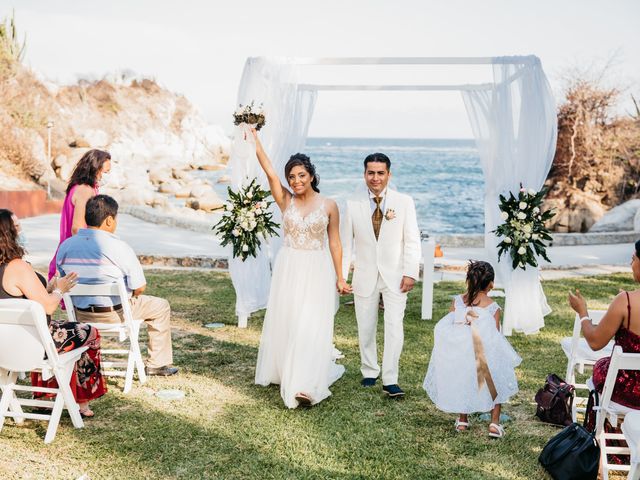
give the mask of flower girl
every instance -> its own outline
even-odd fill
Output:
[[[467,292],[454,298],[449,313],[438,322],[434,330],[434,345],[423,387],[438,409],[447,412],[460,414],[455,423],[455,431],[462,432],[469,428],[468,413],[491,411],[491,422],[489,426],[489,437],[502,438],[505,433],[500,421],[501,404],[519,391],[514,369],[522,360],[500,332],[500,307],[487,295],[493,287],[494,271],[489,263],[481,261],[470,261],[466,278]]]

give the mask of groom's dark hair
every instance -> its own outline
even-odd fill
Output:
[[[387,155],[380,153],[374,153],[367,156],[364,161],[364,168],[366,172],[368,162],[369,163],[374,162],[386,163],[387,171],[390,171],[391,162]]]

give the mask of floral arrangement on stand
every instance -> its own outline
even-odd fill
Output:
[[[241,103],[233,114],[234,120],[234,125],[239,125],[244,123],[255,127],[255,129],[259,131],[266,123],[266,119],[264,113],[262,103],[257,107],[254,106],[255,102],[253,101],[244,107]]]
[[[228,186],[228,199],[222,218],[213,228],[214,232],[222,237],[221,245],[225,246],[229,244],[233,245],[233,258],[241,257],[244,262],[249,255],[255,257],[262,241],[266,241],[268,237],[277,236],[279,225],[272,220],[272,213],[269,208],[274,202],[267,200],[271,195],[270,191],[262,189],[255,178],[248,185],[235,192]]]
[[[510,191],[508,198],[502,195],[498,196],[500,200],[499,208],[501,212],[501,218],[505,221],[494,230],[498,238],[503,237],[498,246],[498,255],[499,261],[503,254],[509,253],[512,261],[512,268],[526,269],[526,265],[538,267],[536,255],[550,261],[546,253],[547,242],[552,240],[549,230],[545,227],[545,223],[554,216],[555,212],[550,210],[542,212],[541,208],[547,189],[543,189],[537,192],[532,189],[524,189],[521,183],[517,197]]]

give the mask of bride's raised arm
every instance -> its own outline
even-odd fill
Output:
[[[257,135],[257,131],[252,129],[256,145],[256,154],[259,162],[268,179],[271,193],[276,203],[282,212],[285,210],[291,194],[281,183],[278,175],[264,149]]]

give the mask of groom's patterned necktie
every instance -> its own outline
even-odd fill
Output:
[[[378,240],[381,224],[382,224],[383,216],[380,206],[382,198],[376,195],[373,199],[376,204],[375,210],[372,215],[372,220],[374,232],[377,241]]]

